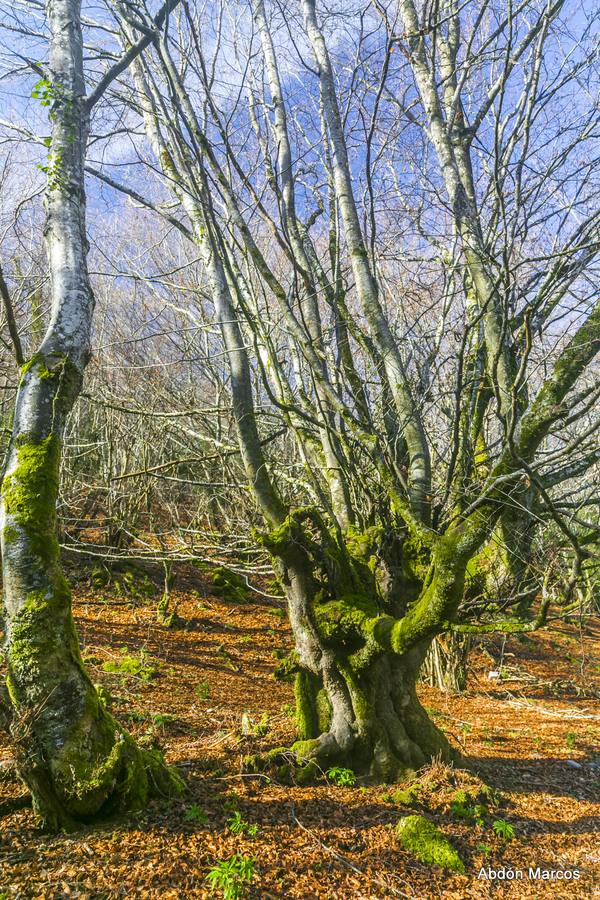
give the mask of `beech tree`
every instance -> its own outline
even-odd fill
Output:
[[[295,673],[299,741],[279,757],[303,778],[322,766],[342,763],[374,778],[393,780],[437,755],[450,760],[455,752],[419,702],[415,686],[421,665],[436,635],[531,631],[572,607],[581,566],[597,536],[586,493],[599,455],[593,439],[598,391],[588,369],[599,347],[597,157],[590,148],[598,127],[597,82],[586,28],[561,45],[569,4],[372,4],[335,8],[324,25],[315,0],[279,7],[257,0],[209,10],[185,3],[178,21],[156,36],[151,52],[136,60],[120,96],[130,114],[142,113],[149,149],[138,148],[132,163],[145,165],[178,202],[178,211],[100,171],[100,179],[168,218],[201,251],[203,274],[230,367],[229,385],[246,477],[264,521],[255,538],[269,552],[286,596],[296,646],[287,670]],[[305,501],[299,506],[260,439],[256,403],[270,404],[285,422],[306,472]],[[561,577],[551,580],[542,562],[549,525],[560,533]],[[133,43],[133,17],[129,7],[122,19],[124,47]],[[585,84],[578,110],[568,109],[571,86]],[[561,56],[556,77],[544,69],[543,59]]]
[[[141,749],[107,711],[84,667],[73,622],[69,587],[61,570],[56,518],[61,449],[66,419],[78,395],[89,356],[94,300],[86,265],[87,246],[85,213],[84,164],[91,111],[113,80],[149,42],[148,35],[138,36],[128,51],[105,72],[86,98],[80,0],[50,0],[47,6],[49,63],[33,64],[39,79],[32,94],[48,107],[51,126],[46,171],[46,241],[52,305],[50,323],[37,352],[22,366],[10,443],[3,476],[0,515],[4,590],[5,656],[8,674],[0,696],[2,723],[13,740],[19,774],[31,792],[35,810],[48,827],[62,829],[107,811],[142,807],[151,795],[167,796],[182,789],[181,778],[166,766],[158,751]],[[168,11],[166,6],[152,23],[158,29]]]

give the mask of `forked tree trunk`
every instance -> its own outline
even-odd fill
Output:
[[[24,366],[17,396],[13,430],[3,481],[0,511],[6,634],[4,653],[8,671],[5,688],[0,695],[3,722],[13,739],[19,774],[31,791],[35,811],[50,829],[63,829],[109,811],[142,807],[151,795],[168,795],[182,788],[181,778],[165,765],[158,751],[142,751],[103,706],[83,664],[71,612],[71,593],[61,570],[56,518],[61,452],[66,418],[79,392],[89,352],[94,300],[87,275],[83,165],[87,134],[87,109],[85,105],[79,1],[52,0],[48,7],[50,46],[52,145],[48,168],[46,237],[51,279],[52,311],[50,324],[38,353]]]
[[[295,686],[299,742],[293,745],[301,777],[340,764],[377,781],[393,781],[404,778],[436,757],[449,761],[458,756],[445,737],[430,719],[417,697],[416,682],[431,639],[423,640],[404,653],[383,650],[381,640],[369,640],[367,623],[397,613],[421,590],[417,580],[405,573],[395,580],[400,596],[384,598],[372,568],[376,553],[383,555],[377,528],[370,534],[351,533],[341,543],[318,524],[315,534],[307,520],[318,521],[316,514],[305,509],[294,514],[275,532],[261,538],[263,545],[271,551],[288,599],[289,614],[295,641],[294,665],[297,671]]]

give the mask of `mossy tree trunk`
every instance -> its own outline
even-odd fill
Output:
[[[329,207],[329,262],[322,262],[322,230],[317,244],[295,208],[294,177],[305,162],[293,159],[283,83],[279,76],[270,4],[252,3],[269,89],[258,117],[254,90],[248,96],[266,192],[276,202],[265,202],[245,170],[210,85],[204,83],[206,122],[197,114],[197,83],[190,87],[166,40],[155,42],[154,65],[141,60],[134,70],[140,108],[157,162],[187,221],[179,226],[201,248],[205,279],[223,338],[241,458],[267,533],[258,538],[270,553],[287,596],[294,637],[300,741],[294,751],[312,767],[340,761],[374,777],[389,778],[436,755],[453,756],[450,747],[418,702],[414,683],[432,640],[448,632],[533,630],[544,620],[547,604],[531,620],[528,585],[526,603],[487,594],[489,547],[499,530],[512,543],[516,529],[501,529],[522,497],[538,448],[568,413],[568,394],[597,351],[599,305],[566,344],[533,401],[523,391],[528,355],[505,312],[512,309],[513,293],[496,280],[501,258],[488,264],[491,243],[483,238],[469,156],[473,138],[453,97],[461,95],[452,58],[458,51],[460,29],[454,31],[443,80],[454,128],[446,129],[444,105],[423,51],[428,40],[410,0],[400,3],[424,111],[448,192],[463,255],[458,265],[466,296],[465,338],[457,355],[452,435],[438,443],[427,436],[448,397],[448,385],[436,370],[430,350],[422,367],[410,360],[414,338],[399,324],[407,312],[400,284],[392,297],[377,264],[375,216],[367,232],[362,202],[358,204],[334,69],[314,0],[302,0],[305,32],[311,48],[322,114],[320,144],[327,195],[319,211]],[[279,478],[277,460],[266,458],[254,401],[264,391],[281,415],[303,463],[307,489]],[[253,219],[256,212],[277,252],[264,254]],[[211,133],[219,133],[227,165],[211,145]],[[200,52],[196,25],[189,19],[190,45]],[[166,96],[177,105],[177,116],[163,116]],[[454,270],[454,238],[443,256]],[[437,381],[437,405],[428,410],[430,392]],[[444,312],[435,353],[443,347]],[[212,203],[216,184],[223,204]],[[431,455],[439,457],[434,482]],[[435,47],[446,40],[435,30]]]
[[[260,539],[272,554],[288,597],[290,618],[295,639],[294,668],[299,741],[291,748],[307,771],[344,764],[356,772],[381,781],[396,781],[438,756],[449,762],[458,756],[440,730],[433,723],[417,697],[416,686],[421,666],[434,635],[426,628],[403,643],[396,626],[423,592],[431,552],[410,540],[406,529],[399,528],[390,541],[390,533],[377,526],[361,533],[349,528],[342,538],[329,532],[317,511],[306,509],[294,512],[278,530]]]
[[[10,445],[2,485],[0,513],[4,585],[6,686],[1,691],[2,720],[14,744],[19,774],[31,791],[35,811],[50,829],[63,829],[112,810],[142,807],[151,795],[169,795],[183,787],[180,777],[167,767],[157,751],[142,751],[103,706],[82,662],[71,610],[71,593],[61,569],[56,516],[62,444],[66,419],[79,392],[89,352],[94,301],[86,266],[85,202],[83,169],[89,111],[85,99],[79,0],[52,0],[47,8],[50,28],[50,76],[46,89],[51,101],[52,141],[48,167],[46,239],[49,263],[52,306],[50,324],[38,352],[22,369]]]

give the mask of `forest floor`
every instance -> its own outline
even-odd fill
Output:
[[[5,812],[23,790],[11,775],[8,746],[0,744],[0,898],[202,898],[210,896],[207,874],[220,862],[238,854],[250,859],[255,874],[247,896],[258,898],[477,898],[600,897],[600,621],[555,626],[525,639],[486,638],[473,654],[467,694],[451,697],[424,686],[419,690],[425,707],[470,761],[471,772],[437,766],[420,776],[422,791],[417,810],[432,819],[452,841],[465,862],[467,875],[454,875],[423,865],[397,846],[393,825],[412,810],[390,799],[398,786],[337,786],[324,782],[310,787],[284,786],[242,773],[243,756],[294,742],[292,685],[273,678],[274,669],[291,647],[290,631],[279,605],[254,594],[246,605],[218,599],[192,568],[179,575],[172,597],[182,621],[171,629],[157,623],[155,586],[150,580],[113,577],[111,584],[81,576],[75,588],[75,613],[84,656],[93,678],[110,693],[112,711],[140,739],[161,743],[169,760],[181,767],[189,789],[174,803],[154,802],[144,813],[87,827],[77,833],[53,836],[39,832],[30,809]],[[476,785],[478,777],[500,793],[499,805],[474,823],[461,816],[455,792]],[[530,879],[528,867],[580,873],[577,881]],[[478,876],[481,870],[521,870],[523,879],[510,881]],[[497,820],[513,826],[503,838],[493,831]],[[502,663],[503,679],[490,681],[488,674]]]

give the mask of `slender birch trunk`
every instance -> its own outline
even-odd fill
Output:
[[[50,271],[51,321],[38,353],[23,366],[3,483],[0,510],[6,632],[5,655],[8,671],[3,702],[21,777],[31,791],[34,809],[49,828],[62,829],[111,810],[142,807],[151,794],[168,794],[182,787],[179,777],[165,766],[158,751],[143,751],[105,710],[82,662],[71,610],[71,593],[61,569],[56,514],[62,445],[66,419],[79,393],[89,355],[94,299],[88,278],[85,221],[84,163],[88,129],[79,0],[53,0],[47,5],[50,30],[50,77],[52,140],[48,164],[46,244]]]

